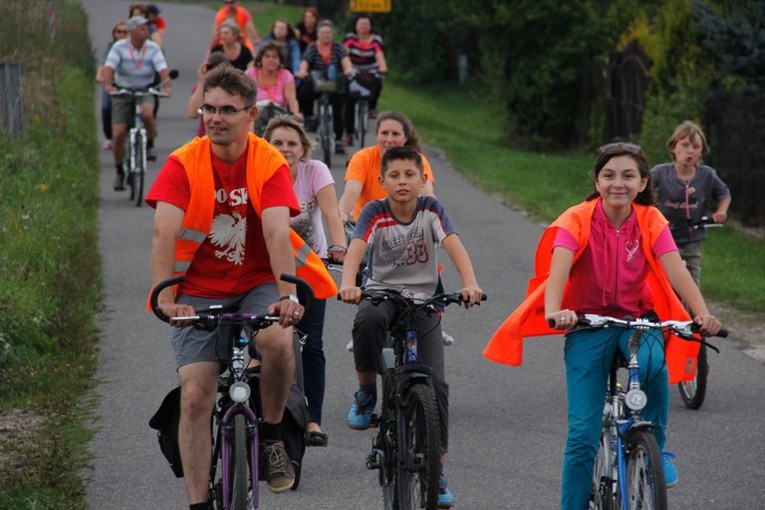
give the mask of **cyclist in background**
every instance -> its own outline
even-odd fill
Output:
[[[643,317],[662,320],[690,320],[675,292],[687,303],[704,335],[714,335],[721,329],[720,321],[710,314],[702,296],[681,258],[670,232],[667,221],[654,206],[648,163],[640,147],[630,143],[612,143],[600,147],[594,169],[594,190],[585,201],[567,210],[544,232],[536,253],[536,275],[529,284],[526,298],[494,334],[483,353],[489,360],[514,365],[521,363],[523,337],[561,333],[575,325],[579,314],[590,313],[615,317]],[[585,510],[588,505],[602,422],[603,403],[609,371],[617,348],[629,358],[628,344],[632,329],[570,330],[564,342],[568,408],[568,433],[563,463],[561,508],[565,510]],[[647,331],[643,335],[638,355],[642,388],[646,390],[648,402],[641,416],[654,424],[653,430],[661,453],[667,487],[678,483],[678,473],[672,461],[674,455],[664,449],[669,408],[669,383],[675,384],[683,377],[687,362],[697,355],[699,344],[672,337],[666,343],[658,331]]]
[[[344,154],[342,139],[344,128],[343,108],[347,91],[347,78],[351,77],[353,73],[352,65],[346,50],[343,45],[333,40],[334,26],[330,20],[323,20],[317,24],[318,39],[309,45],[303,55],[299,70],[294,76],[302,80],[298,89],[298,99],[301,111],[306,118],[306,123],[310,126],[316,126],[316,119],[309,119],[313,114],[314,101],[317,95],[315,88],[314,80],[308,79],[311,72],[316,71],[322,73],[325,79],[337,82],[336,91],[328,95],[333,111],[333,124],[336,144],[335,148],[336,154]]]
[[[146,6],[147,14],[147,19],[149,20],[150,36],[151,39],[162,47],[164,46],[166,34],[166,23],[165,18],[159,15],[161,11],[157,5],[153,4],[149,4]]]
[[[149,39],[148,19],[140,16],[132,16],[127,23],[130,33],[129,37],[114,43],[107,56],[104,66],[104,90],[110,94],[121,88],[133,90],[147,89],[155,82],[155,73],[159,74],[162,92],[170,95],[171,87],[167,65],[160,46]],[[112,99],[112,119],[113,141],[112,148],[116,170],[116,175],[113,186],[115,191],[125,190],[124,183],[125,170],[123,165],[126,152],[125,143],[129,125],[133,122],[135,100],[141,103],[141,116],[147,132],[147,160],[152,161],[156,160],[154,141],[156,134],[156,124],[154,115],[155,99],[152,95],[138,98],[116,95]]]
[[[209,46],[211,47],[224,44],[223,40],[219,37],[219,27],[227,21],[236,25],[239,29],[241,33],[241,42],[249,49],[250,53],[254,53],[256,47],[260,41],[260,37],[254,24],[250,12],[245,8],[239,5],[238,0],[224,0],[225,6],[220,8],[216,13],[212,30],[212,38]]]
[[[301,14],[301,19],[295,26],[295,33],[298,40],[301,54],[304,53],[308,45],[316,41],[317,37],[317,24],[320,16],[318,10],[313,7],[306,7]]]
[[[701,244],[706,238],[706,230],[702,228],[694,229],[689,226],[708,214],[707,201],[711,199],[716,203],[716,211],[710,215],[714,223],[724,223],[727,219],[727,212],[731,202],[730,190],[711,167],[702,164],[701,157],[709,152],[706,138],[701,128],[691,121],[686,121],[678,125],[666,145],[673,162],[658,165],[651,169],[651,181],[657,193],[658,208],[669,221],[672,233],[681,255],[696,284],[700,286],[701,262]]]
[[[277,19],[272,26],[270,33],[262,39],[258,46],[258,51],[269,42],[275,42],[281,45],[281,50],[284,55],[284,67],[288,69],[291,73],[297,72],[299,68],[302,52],[294,30],[286,20],[281,19]]]
[[[347,50],[352,63],[356,72],[356,82],[369,91],[369,117],[373,119],[377,118],[377,104],[382,88],[382,80],[380,75],[388,72],[387,63],[384,55],[382,38],[373,32],[372,18],[368,15],[362,14],[355,19],[354,26],[354,31],[347,34],[343,43]],[[346,137],[344,141],[346,146],[352,145],[352,139],[355,126],[354,106],[356,101],[353,94],[349,93],[347,97],[345,121],[346,125]]]
[[[296,119],[286,114],[273,118],[267,125],[263,137],[283,155],[289,164],[294,190],[300,206],[301,213],[290,220],[292,227],[320,257],[342,263],[347,250],[346,236],[339,215],[334,180],[327,166],[319,160],[309,159],[314,145]],[[307,336],[302,351],[302,358],[305,394],[311,416],[306,428],[306,443],[310,446],[327,446],[329,436],[321,430],[321,422],[325,388],[326,362],[323,347],[323,334],[326,306],[326,300],[317,299],[298,326],[300,332]],[[329,232],[329,244],[323,227],[322,216]]]
[[[417,300],[427,300],[438,292],[439,280],[437,247],[442,244],[460,275],[462,283],[460,291],[467,307],[480,302],[483,293],[478,285],[470,259],[449,217],[440,202],[434,196],[420,196],[426,181],[421,155],[406,146],[387,150],[382,160],[381,181],[387,195],[386,199],[370,201],[362,210],[345,260],[340,295],[344,302],[359,304],[352,331],[354,359],[359,386],[347,416],[348,425],[354,429],[363,430],[369,427],[377,399],[376,376],[383,373],[381,354],[396,311],[393,303],[383,302],[376,306],[368,301],[360,301],[361,289],[356,285],[358,268],[367,247],[371,247],[370,265],[371,273],[365,285],[365,290],[386,289],[396,290]],[[448,448],[448,386],[445,379],[444,348],[441,339],[440,314],[422,309],[416,316],[417,356],[421,363],[431,368],[439,411],[442,465]],[[439,507],[452,507],[454,499],[442,471],[439,484]]]
[[[285,158],[274,148],[248,130],[256,115],[254,83],[240,71],[225,63],[205,75],[202,111],[207,134],[184,145],[169,156],[145,200],[155,211],[151,261],[153,285],[180,273],[186,277],[175,291],[169,287],[159,295],[158,305],[169,318],[190,315],[215,303],[246,313],[265,313],[279,315],[279,325],[260,330],[256,340],[261,359],[261,395],[264,421],[260,430],[260,461],[270,491],[278,493],[288,491],[294,483],[294,471],[281,438],[281,423],[295,368],[291,326],[301,320],[305,311],[295,295],[295,285],[278,279],[281,274],[296,274],[308,281],[319,298],[334,294],[335,285],[322,262],[290,228],[289,219],[299,211]],[[186,327],[174,329],[173,344],[181,387],[181,408],[179,444],[190,510],[208,510],[208,479],[211,462],[211,413],[216,395],[220,363],[215,340],[219,333]],[[303,263],[296,271],[296,257],[300,253]]]
[[[119,40],[126,38],[129,34],[127,23],[124,21],[119,21],[113,26],[112,33],[112,39],[105,48],[98,65],[96,76],[96,82],[100,84],[104,84],[104,65],[108,54],[113,44]],[[104,90],[102,96],[101,110],[102,122],[102,127],[105,139],[102,148],[106,151],[112,150],[112,109],[111,96]]]
[[[303,116],[299,110],[296,94],[295,80],[291,72],[285,68],[284,56],[281,45],[273,40],[260,47],[255,59],[255,66],[247,70],[244,74],[253,80],[257,87],[258,118],[255,123],[254,130],[258,137],[262,135],[269,120],[279,114],[290,113],[299,121],[303,121]]]

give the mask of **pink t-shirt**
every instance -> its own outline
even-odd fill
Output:
[[[322,216],[316,195],[321,189],[329,185],[334,185],[334,180],[328,168],[323,162],[315,160],[300,161],[293,184],[293,188],[300,207],[300,214],[291,218],[290,222],[292,227],[320,257],[327,257],[327,241],[322,222]]]
[[[261,69],[252,67],[246,70],[245,74],[255,81],[257,88],[257,101],[271,101],[287,109],[288,107],[284,92],[285,86],[290,83],[294,83],[294,78],[291,72],[285,69],[279,69],[277,72],[277,79],[275,84],[269,87],[261,79]]]
[[[590,313],[620,317],[628,316],[638,317],[653,307],[652,292],[645,282],[648,266],[641,244],[643,240],[634,211],[617,230],[606,216],[600,202],[594,210],[588,244],[571,270],[569,277],[569,287],[561,307],[574,310],[580,313]],[[665,226],[651,249],[656,259],[671,251],[677,251],[677,247],[672,238],[669,228]],[[575,253],[579,248],[576,238],[562,227],[557,233],[553,248],[562,247]]]

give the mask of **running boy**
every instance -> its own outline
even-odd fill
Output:
[[[376,386],[377,374],[382,372],[381,352],[394,311],[393,305],[384,302],[376,307],[367,301],[360,302],[361,290],[356,284],[356,273],[367,246],[371,245],[370,262],[371,274],[365,289],[390,289],[410,293],[415,298],[428,298],[434,295],[438,281],[437,245],[442,244],[461,277],[462,283],[461,294],[469,307],[478,302],[482,296],[467,252],[462,244],[450,219],[440,202],[434,196],[418,196],[426,181],[420,154],[407,147],[388,148],[382,159],[380,182],[389,197],[371,201],[361,210],[345,261],[340,292],[343,302],[360,304],[352,330],[355,363],[359,386],[348,414],[348,423],[351,428],[362,430],[368,428],[377,400]],[[444,355],[438,313],[423,313],[417,317],[418,358],[432,369],[442,423],[441,430],[448,430],[448,387],[445,381]],[[454,499],[442,475],[440,485],[439,508],[454,505]],[[448,438],[444,437],[441,445],[445,455]]]

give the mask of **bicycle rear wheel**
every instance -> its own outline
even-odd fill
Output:
[[[232,510],[248,510],[248,502],[249,486],[251,478],[248,466],[248,455],[247,426],[246,419],[242,413],[234,415],[233,426],[232,455],[231,478],[231,499],[228,506]]]
[[[433,389],[425,384],[415,384],[409,388],[405,398],[405,404],[399,419],[403,419],[403,436],[399,439],[401,443],[399,450],[401,457],[398,462],[399,510],[421,509],[436,510],[438,501],[440,466],[440,440],[439,417]]]
[[[696,374],[693,380],[680,382],[677,386],[681,397],[685,405],[690,409],[696,410],[700,408],[704,401],[707,388],[707,379],[709,370],[707,350],[706,346],[702,344],[698,353]]]
[[[652,433],[644,428],[629,430],[625,444],[628,457],[627,462],[627,476],[625,483],[627,493],[628,509],[633,510],[663,510],[667,508],[667,499],[666,486],[660,450]]]

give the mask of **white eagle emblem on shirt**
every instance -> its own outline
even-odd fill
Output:
[[[208,236],[212,245],[223,249],[215,251],[215,256],[219,259],[224,259],[237,265],[242,265],[244,253],[246,226],[246,217],[242,217],[235,212],[233,216],[222,214],[217,215],[213,220],[210,232]]]

